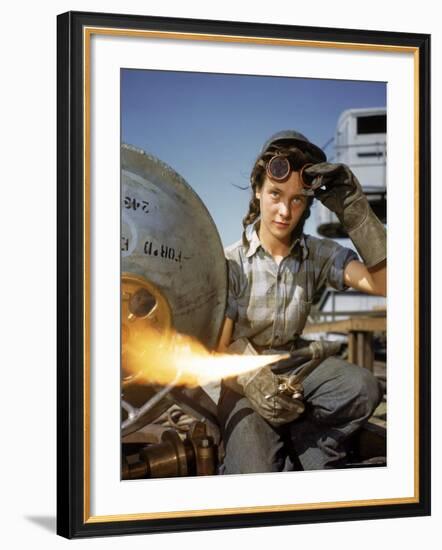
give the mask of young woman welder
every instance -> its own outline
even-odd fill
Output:
[[[372,211],[358,181],[347,166],[327,163],[325,153],[297,131],[283,131],[272,136],[264,145],[251,173],[252,196],[247,214],[243,221],[244,229],[242,239],[226,249],[229,271],[229,290],[227,311],[219,346],[221,352],[229,348],[236,351],[235,343],[244,342],[260,353],[279,353],[292,351],[306,345],[301,336],[316,291],[326,283],[341,291],[349,287],[371,294],[386,295],[386,230]],[[381,399],[381,391],[376,379],[368,370],[334,357],[328,357],[303,381],[302,415],[296,407],[297,400],[278,401],[275,422],[269,422],[256,405],[256,395],[261,398],[265,388],[254,375],[245,381],[240,391],[235,391],[227,382],[223,383],[219,404],[219,416],[223,431],[225,451],[222,473],[242,473],[335,468],[345,464],[344,442],[369,418]],[[336,214],[362,258],[362,264],[355,252],[332,241],[303,234],[304,224],[309,215],[313,196]],[[264,376],[268,375],[271,367],[263,367]]]

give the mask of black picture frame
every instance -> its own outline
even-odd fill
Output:
[[[318,522],[326,522],[430,515],[430,332],[431,300],[430,287],[430,36],[426,34],[402,33],[219,21],[76,12],[58,15],[57,28],[57,140],[58,219],[57,257],[58,282],[57,289],[58,313],[57,341],[58,345],[57,422],[57,531],[60,536],[70,538],[210,529],[222,529]],[[95,520],[88,512],[88,492],[84,475],[88,473],[85,454],[85,405],[89,399],[88,386],[85,382],[84,359],[87,342],[87,313],[84,306],[85,274],[88,268],[87,247],[84,236],[87,213],[84,207],[85,147],[84,29],[97,28],[138,30],[240,37],[296,40],[351,45],[381,46],[413,49],[418,63],[418,138],[416,142],[419,162],[416,177],[418,181],[418,264],[419,286],[417,295],[418,331],[417,377],[419,392],[416,401],[419,439],[417,453],[418,460],[416,496],[414,502],[357,506],[323,507],[319,509],[272,511],[271,507],[266,511],[242,513],[217,513],[177,517],[161,517],[145,519],[119,519]]]

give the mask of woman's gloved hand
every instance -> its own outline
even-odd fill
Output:
[[[371,208],[359,182],[348,166],[344,164],[333,164],[324,162],[313,165],[305,169],[304,175],[311,183],[311,187],[316,198],[322,202],[326,207],[336,214],[339,220],[353,242],[367,267],[373,267],[386,259],[386,231],[384,226],[376,216]]]
[[[305,408],[300,390],[299,396],[291,397],[281,392],[279,388],[282,380],[272,372],[270,365],[253,372],[238,376],[237,381],[242,388],[242,392],[248,399],[253,409],[272,425],[277,427],[296,419],[304,412]]]
[[[322,202],[325,206],[336,214],[347,231],[350,231],[359,225],[361,221],[366,215],[369,205],[358,180],[347,166],[343,164],[333,164],[324,162],[310,166],[305,170],[305,174],[312,182],[312,188],[315,193],[315,197]]]

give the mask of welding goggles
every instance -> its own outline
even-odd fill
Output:
[[[268,178],[275,182],[280,183],[287,181],[293,169],[291,165],[289,157],[283,154],[276,154],[269,159],[265,164],[266,174]],[[309,177],[305,173],[305,169],[313,165],[312,163],[305,163],[299,171],[300,179],[302,186],[308,191],[312,189],[313,178]]]

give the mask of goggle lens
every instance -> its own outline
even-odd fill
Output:
[[[283,181],[288,178],[290,171],[290,162],[286,157],[282,156],[273,156],[267,164],[267,173],[270,178],[276,181]]]
[[[300,176],[301,182],[304,188],[306,189],[310,189],[312,188],[313,180],[314,178],[305,174],[305,169],[313,165],[314,164],[308,163],[301,168],[300,172]]]

